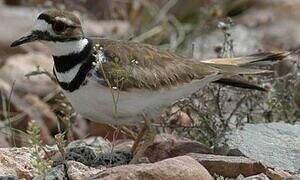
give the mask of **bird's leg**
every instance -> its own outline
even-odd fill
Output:
[[[120,132],[122,128],[122,126],[117,126],[117,127],[113,133],[111,145],[111,151],[113,151],[116,144],[116,141]]]
[[[129,129],[125,126],[124,126],[118,125],[120,126],[110,126],[115,129],[113,132],[111,143],[111,151],[113,151],[116,144],[116,142],[120,133],[123,135],[125,135],[130,138],[133,139],[137,139],[137,137],[136,133]]]
[[[122,129],[122,133],[124,133],[126,135],[128,135],[126,136],[134,140],[137,139],[137,133],[133,132],[132,130],[127,128],[126,126],[122,126],[121,129],[122,127],[121,131]]]
[[[141,130],[139,134],[132,147],[132,151],[134,155],[133,159],[131,160],[130,164],[133,164],[137,162],[143,155],[143,154],[148,147],[153,144],[155,136],[155,132],[151,125],[151,123],[149,119],[144,116],[144,121],[145,121]],[[143,144],[138,148],[137,148],[139,144],[142,140],[144,140]]]
[[[131,150],[134,155],[136,151],[139,144],[142,140],[142,139],[145,134],[145,132],[147,128],[147,124],[145,121],[142,125],[141,129],[136,139],[135,140]]]

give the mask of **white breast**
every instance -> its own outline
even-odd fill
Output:
[[[112,96],[110,89],[100,84],[96,81],[92,80],[88,78],[87,80],[87,84],[72,92],[67,91],[63,91],[65,95],[72,105],[76,111],[86,118],[93,121],[112,124],[127,124],[125,123],[118,122],[116,118],[114,118],[114,104]]]

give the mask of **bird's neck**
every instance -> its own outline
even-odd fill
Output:
[[[62,88],[69,91],[73,91],[79,88],[79,87],[84,81],[87,74],[92,67],[92,51],[93,43],[90,39],[82,38],[83,39],[73,41],[63,42],[58,42],[51,44],[51,50],[53,55],[54,65],[53,71],[55,75],[58,82]]]
[[[79,53],[90,43],[88,38],[82,38],[81,39],[70,41],[62,42],[56,41],[58,42],[49,42],[49,44],[48,45],[51,51],[53,56],[66,56],[70,54],[75,54]]]

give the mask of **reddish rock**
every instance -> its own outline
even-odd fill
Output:
[[[24,100],[33,108],[34,108],[36,113],[38,112],[40,114],[40,118],[38,119],[43,119],[43,120],[45,124],[48,128],[49,129],[51,129],[56,126],[58,121],[56,116],[51,109],[51,107],[40,99],[39,97],[31,94],[28,94],[24,96]]]
[[[6,148],[10,147],[10,145],[8,137],[4,135],[1,135],[0,138],[0,148]],[[5,126],[2,121],[1,123],[0,121],[0,128],[4,128]]]
[[[68,178],[69,178],[73,180],[80,180],[93,177],[100,173],[100,172],[104,170],[104,166],[101,170],[101,168],[95,168],[89,167],[79,162],[73,161],[68,161],[67,164],[68,169],[67,170]]]
[[[149,147],[147,149],[144,153],[145,156],[152,162],[156,162],[161,160],[178,156],[181,156],[190,153],[199,153],[208,154],[213,153],[211,152],[213,151],[204,145],[198,142],[190,140],[186,138],[180,137],[176,137],[175,135],[167,134],[160,134],[156,136],[156,137],[153,144]]]
[[[51,73],[52,71],[52,64],[53,62],[50,56],[47,56],[43,54],[37,53],[31,53],[24,55],[18,55],[10,56],[0,70],[0,78],[12,85],[14,82],[14,90],[19,92],[37,94],[35,95],[44,96],[53,91],[57,87],[53,81],[48,77],[46,75],[42,75],[32,76],[28,78],[25,75],[37,70],[37,67],[40,67],[40,70],[47,71]]]
[[[142,179],[153,180],[159,179],[160,180],[180,180],[184,179],[193,180],[212,180],[212,177],[204,167],[192,158],[187,156],[181,156],[173,158],[154,163],[146,164],[131,165],[119,166],[107,169],[100,173],[98,175],[95,179],[108,180],[118,179],[127,180],[138,180]]]
[[[23,178],[27,179],[31,179],[37,175],[37,174],[33,173],[36,172],[31,163],[31,158],[32,154],[28,148],[0,148],[0,176],[10,176],[17,177],[21,179]]]
[[[112,148],[116,151],[121,151],[130,152],[132,147],[134,143],[134,141],[129,139],[120,139],[122,140],[117,140],[115,143],[115,145],[110,145],[115,147]]]
[[[268,168],[266,173],[268,177],[269,177],[273,180],[289,179],[293,179],[293,178],[293,176],[289,173],[285,171],[278,169],[274,169]],[[296,178],[294,178],[294,179],[298,179]]]
[[[18,117],[23,121],[16,121],[12,124],[14,128],[16,128],[25,131],[28,123],[29,121],[34,120],[39,123],[39,125],[41,129],[41,137],[42,141],[49,144],[53,142],[53,140],[50,132],[48,128],[45,123],[45,122],[52,123],[57,122],[56,117],[50,109],[50,107],[42,101],[41,102],[40,98],[34,95],[26,95],[24,96],[25,98],[20,97],[15,91],[11,94],[11,88],[8,83],[7,83],[0,79],[0,89],[6,99],[10,98],[11,112],[15,112],[22,113],[22,116]],[[27,140],[25,136],[20,136],[15,138],[18,142],[16,143],[21,143],[21,145]],[[8,120],[6,120],[5,123],[8,123]],[[22,145],[28,145],[26,144],[28,143],[24,144]]]
[[[5,148],[10,147],[10,144],[7,137],[2,135],[1,134],[0,141],[0,148]]]
[[[246,177],[242,176],[244,175],[240,175],[235,179],[238,180],[271,180],[264,174],[262,173],[257,175]]]
[[[105,124],[100,123],[92,121],[89,121],[89,125],[90,129],[89,134],[91,136],[99,136],[104,137],[109,140],[112,141],[115,137],[115,141],[117,139],[123,139],[127,137],[125,136],[127,135],[123,134],[120,130],[116,137],[116,129],[114,129],[111,125]]]
[[[178,119],[178,123],[179,122],[181,126],[187,127],[192,125],[193,121],[188,114],[182,111],[179,113]]]
[[[226,177],[233,177],[233,178],[237,177],[241,174],[245,176],[250,176],[266,172],[266,169],[264,165],[263,165],[259,162],[245,157],[233,156],[226,156],[207,154],[203,154],[191,153],[187,155],[191,157],[192,157],[200,163],[212,174],[217,174]]]

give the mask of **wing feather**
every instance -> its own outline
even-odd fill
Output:
[[[152,46],[131,42],[113,41],[111,40],[103,39],[96,42],[97,46],[101,47],[107,60],[103,65],[103,69],[99,73],[103,75],[104,72],[107,78],[112,86],[116,86],[120,89],[137,88],[158,89],[176,86],[180,84],[189,82],[195,79],[201,79],[208,75],[219,73],[219,69],[209,65],[186,58],[167,52],[162,52]]]
[[[217,59],[206,60],[202,61],[183,57],[166,51],[162,52],[153,46],[139,43],[131,42],[117,41],[106,39],[100,39],[94,42],[103,52],[107,60],[103,65],[102,71],[98,72],[102,75],[105,74],[111,85],[117,87],[121,90],[132,88],[143,88],[157,90],[164,88],[170,88],[178,86],[184,83],[188,83],[194,80],[198,80],[213,74],[222,74],[227,80],[215,81],[217,82],[228,83],[228,85],[240,87],[247,87],[250,85],[243,83],[243,81],[230,80],[230,77],[242,74],[261,74],[272,73],[272,71],[247,67],[251,65],[264,62],[275,62],[281,60],[290,54],[288,52],[280,53],[263,53],[244,57]],[[240,81],[243,85],[238,85]]]

